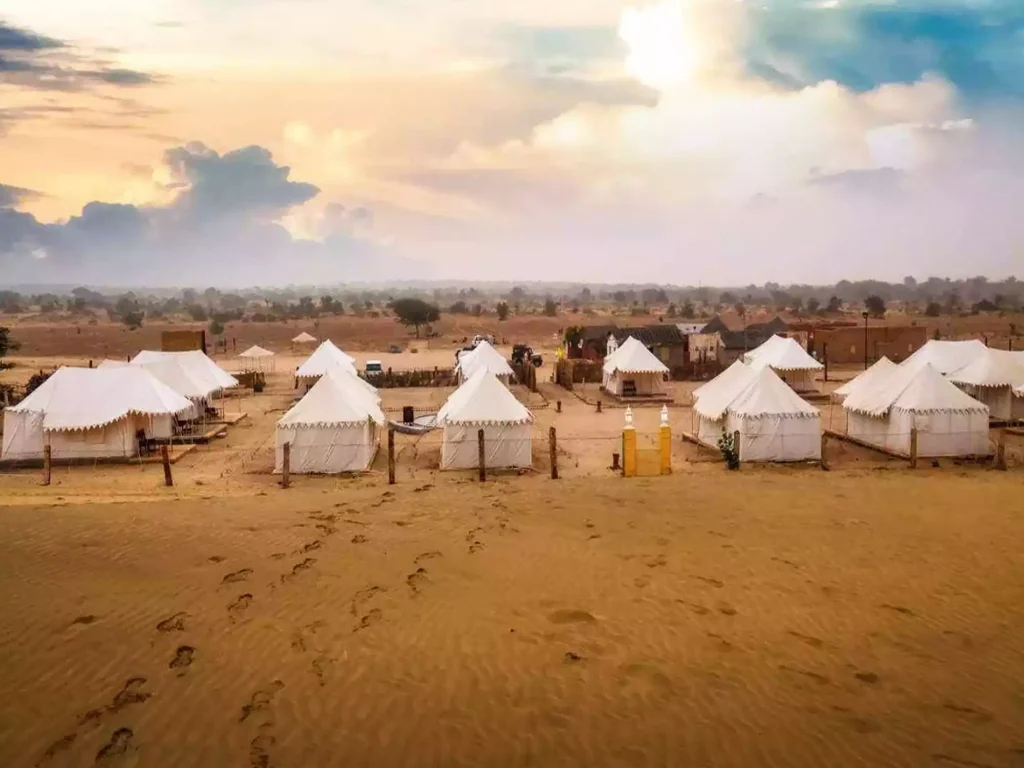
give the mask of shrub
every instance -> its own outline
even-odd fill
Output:
[[[735,470],[739,469],[740,463],[738,448],[735,444],[734,435],[729,432],[723,432],[718,442],[718,446],[724,460],[729,470]]]

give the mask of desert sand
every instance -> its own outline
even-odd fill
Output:
[[[1014,766],[1024,760],[1020,638],[1024,628],[1024,574],[1019,566],[1023,506],[1018,475],[984,470],[834,473],[748,470],[696,482],[688,475],[642,480],[519,478],[385,487],[362,479],[337,490],[306,486],[256,496],[99,504],[39,503],[5,507],[0,515],[1,750],[9,766],[344,766],[359,765]]]

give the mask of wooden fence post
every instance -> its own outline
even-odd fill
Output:
[[[918,431],[916,427],[911,429],[910,438],[910,469],[917,469],[918,459]]]
[[[562,404],[561,400],[557,400],[556,403],[556,413],[561,413],[562,411]]]
[[[551,466],[551,478],[555,480],[559,479],[557,461],[557,448],[556,429],[553,425],[549,430],[549,446]]]
[[[828,437],[824,430],[821,435],[820,462],[821,468],[826,471],[830,470],[827,457],[827,441]]]
[[[395,433],[393,428],[389,428],[388,433],[388,443],[387,447],[388,453],[388,479],[389,485],[395,484],[396,480],[395,447]]]
[[[290,482],[290,443],[286,442],[282,447],[283,451],[282,472],[282,488],[286,489],[289,488]]]
[[[602,410],[602,401],[599,399],[596,404],[596,412],[601,414]]]
[[[51,482],[51,446],[48,444],[44,445],[43,468],[43,485],[49,486]]]
[[[995,458],[995,465],[996,469],[1004,471],[1007,469],[1005,446],[1005,437],[1006,433],[1004,429],[1000,429],[998,434]]]
[[[479,482],[486,482],[485,449],[485,436],[484,429],[480,428],[477,433],[478,443]]]
[[[738,464],[741,463],[742,456],[741,455],[741,434],[739,430],[736,430],[733,434],[734,444],[734,448],[736,455]]]
[[[169,453],[169,449],[167,445],[163,445],[161,448],[161,454],[163,466],[165,483],[167,487],[173,487],[173,481]]]

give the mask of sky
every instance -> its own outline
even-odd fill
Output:
[[[985,275],[997,279],[1024,268],[1024,4],[1017,0],[531,0],[102,0],[0,0],[0,283],[236,286],[423,279],[552,280],[730,285]]]

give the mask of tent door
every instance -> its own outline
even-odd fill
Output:
[[[622,395],[625,397],[635,397],[637,394],[636,380],[629,379],[623,381],[622,390]]]

